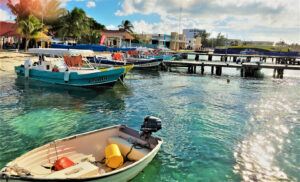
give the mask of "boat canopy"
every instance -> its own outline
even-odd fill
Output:
[[[28,53],[38,54],[45,55],[52,55],[50,56],[59,55],[76,55],[91,56],[95,56],[94,51],[90,50],[86,50],[70,49],[62,49],[44,48],[33,48],[28,50]]]

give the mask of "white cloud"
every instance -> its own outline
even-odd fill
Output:
[[[86,4],[86,6],[89,8],[97,6],[95,5],[97,4],[93,1],[88,1]]]
[[[155,23],[151,23],[144,21],[136,21],[132,24],[135,26],[135,31],[154,33],[168,33],[179,30],[179,17],[181,14],[181,29],[186,28],[199,28],[204,29],[215,34],[218,32],[228,33],[229,38],[235,38],[257,40],[270,40],[277,41],[280,39],[290,42],[296,42],[300,43],[300,14],[299,10],[300,4],[300,0],[250,0],[190,0],[186,1],[180,0],[166,0],[162,1],[156,0],[125,0],[121,5],[121,9],[115,12],[115,15],[120,16],[126,16],[134,14],[140,14],[147,15],[156,14],[160,16],[161,22]]]
[[[114,25],[109,25],[105,27],[109,30],[116,30],[118,28]]]
[[[5,21],[10,20],[10,17],[8,12],[2,9],[0,9],[0,21]]]

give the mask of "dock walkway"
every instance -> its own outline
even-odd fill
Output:
[[[225,62],[215,61],[217,62],[209,61],[201,61],[187,60],[183,60],[181,61],[166,61],[162,62],[164,63],[165,70],[170,70],[171,67],[187,67],[189,73],[196,73],[196,66],[201,67],[201,74],[204,74],[204,70],[207,66],[211,67],[211,74],[214,74],[214,68],[216,68],[216,72],[215,70],[216,75],[221,75],[222,73],[222,69],[223,67],[230,68],[241,68],[241,76],[243,77],[254,76],[257,71],[264,68],[265,69],[274,69],[273,76],[273,77],[282,78],[283,76],[284,70],[300,70],[300,65],[283,64],[261,63],[248,63],[250,62],[238,64],[234,62]]]

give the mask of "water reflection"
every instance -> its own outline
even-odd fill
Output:
[[[248,109],[254,112],[250,118],[250,121],[246,125],[248,132],[252,133],[246,139],[239,143],[234,154],[237,163],[234,167],[234,173],[240,173],[244,181],[265,181],[292,180],[294,179],[289,179],[287,175],[281,167],[280,163],[278,163],[277,155],[280,153],[284,153],[284,147],[285,143],[289,143],[288,134],[293,127],[286,122],[291,118],[287,118],[291,114],[297,114],[283,97],[278,96],[276,99],[267,100],[262,100],[257,104],[249,105]]]
[[[39,110],[42,108],[61,108],[80,111],[85,106],[96,101],[102,101],[98,104],[93,106],[93,110],[103,110],[107,111],[112,110],[123,110],[125,106],[124,97],[131,97],[131,91],[130,87],[126,88],[121,85],[116,84],[117,89],[113,87],[104,87],[100,89],[92,89],[86,88],[70,87],[61,85],[49,84],[42,82],[30,80],[25,80],[22,78],[16,78],[15,81],[16,90],[20,91],[19,104],[23,104],[25,109],[35,110]]]

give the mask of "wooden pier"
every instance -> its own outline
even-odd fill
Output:
[[[201,74],[204,74],[205,67],[210,67],[211,71],[211,74],[222,75],[222,68],[226,67],[227,68],[240,68],[240,72],[242,77],[255,77],[260,69],[273,69],[273,78],[283,78],[284,70],[300,70],[300,57],[294,56],[281,56],[259,55],[254,55],[232,54],[224,54],[189,52],[185,52],[181,54],[183,60],[175,61],[164,61],[163,66],[164,70],[170,70],[171,67],[188,67],[188,73],[196,73],[197,67],[201,67]],[[251,58],[259,58],[259,61],[251,62]],[[188,55],[195,55],[194,59],[188,59]],[[218,61],[214,61],[212,57],[217,57],[221,59]],[[207,59],[201,59],[200,56],[207,56]],[[267,64],[267,59],[271,60]]]
[[[296,65],[294,64],[300,65],[300,61],[297,61],[298,56],[281,56],[261,55],[253,55],[233,54],[218,54],[212,53],[214,54],[208,53],[204,53],[190,52],[181,53],[183,59],[187,59],[188,55],[195,55],[195,61],[201,61],[200,56],[206,56],[208,57],[207,61],[213,61],[213,57],[220,57],[220,61],[222,62],[226,62],[231,59],[232,59],[232,62],[238,62],[239,58],[243,57],[244,59],[245,57],[246,62],[250,62],[251,58],[259,58],[260,61],[266,63],[266,61],[268,58],[272,60],[272,63],[277,64],[291,64]]]
[[[300,70],[300,65],[279,64],[257,63],[243,63],[239,64],[232,62],[224,62],[198,61],[188,60],[185,60],[181,61],[164,61],[165,70],[170,70],[171,67],[187,67],[188,69],[188,73],[196,73],[197,66],[201,68],[201,74],[204,74],[205,67],[210,67],[211,69],[211,74],[215,74],[221,76],[222,72],[222,68],[240,68],[241,76],[244,77],[250,77],[255,76],[258,70],[263,69],[272,69],[274,70],[273,75],[273,77],[279,78],[283,78],[284,70]]]

